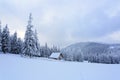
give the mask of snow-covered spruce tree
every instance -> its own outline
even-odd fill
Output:
[[[45,44],[45,49],[46,57],[49,57],[51,53],[49,48],[46,42]]]
[[[20,54],[22,53],[23,42],[20,37],[19,39],[18,37],[17,46],[17,53]]]
[[[2,51],[5,52],[3,53],[10,52],[11,46],[10,45],[10,41],[9,28],[8,29],[7,24],[3,30],[2,35]]]
[[[1,24],[1,20],[0,23],[0,53],[2,50],[2,42],[1,44],[2,40],[2,35]]]
[[[41,56],[40,49],[40,45],[38,41],[39,41],[37,35],[37,31],[35,29],[34,35],[35,39],[35,43],[36,51],[34,55],[37,56]]]
[[[18,53],[17,48],[17,32],[15,32],[11,39],[11,53],[17,54]]]
[[[35,32],[34,34],[32,27],[33,29],[32,20],[32,14],[30,14],[29,17],[27,28],[25,34],[25,39],[24,43],[23,52],[22,51],[23,55],[32,57],[33,56],[37,55],[37,53],[36,53],[38,49],[37,49],[36,45],[36,41],[35,38],[36,40],[35,36]]]

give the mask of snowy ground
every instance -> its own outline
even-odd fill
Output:
[[[28,58],[24,58],[19,56],[20,55],[6,54],[0,54],[0,80],[120,80],[120,64],[102,64],[88,63],[72,62],[62,61],[58,61],[42,58],[31,58],[33,59]]]

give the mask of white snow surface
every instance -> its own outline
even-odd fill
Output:
[[[59,57],[61,53],[57,52],[59,53],[53,53],[49,56],[52,58],[58,58]]]
[[[0,80],[120,80],[120,64],[99,64],[95,63],[79,62],[75,62],[61,61],[49,59],[43,58],[31,58],[21,57],[20,55],[8,54],[0,54]]]

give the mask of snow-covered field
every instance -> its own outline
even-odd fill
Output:
[[[87,63],[76,62],[58,61],[49,59],[41,58],[31,58],[33,59],[28,58],[24,58],[19,56],[20,55],[8,54],[0,54],[0,80],[120,80],[120,64],[105,64]]]

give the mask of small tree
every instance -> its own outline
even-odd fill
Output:
[[[13,53],[17,54],[18,53],[17,48],[17,32],[15,32],[11,40],[11,53]]]
[[[18,37],[17,46],[17,53],[20,54],[22,53],[23,42],[20,37],[19,39]]]
[[[41,56],[40,49],[40,45],[38,41],[39,41],[37,35],[37,31],[35,29],[34,38],[35,36],[35,41],[36,51],[34,55],[37,56]]]
[[[1,24],[1,20],[0,23],[0,51],[2,51],[2,42],[1,44],[2,40],[2,35]]]

